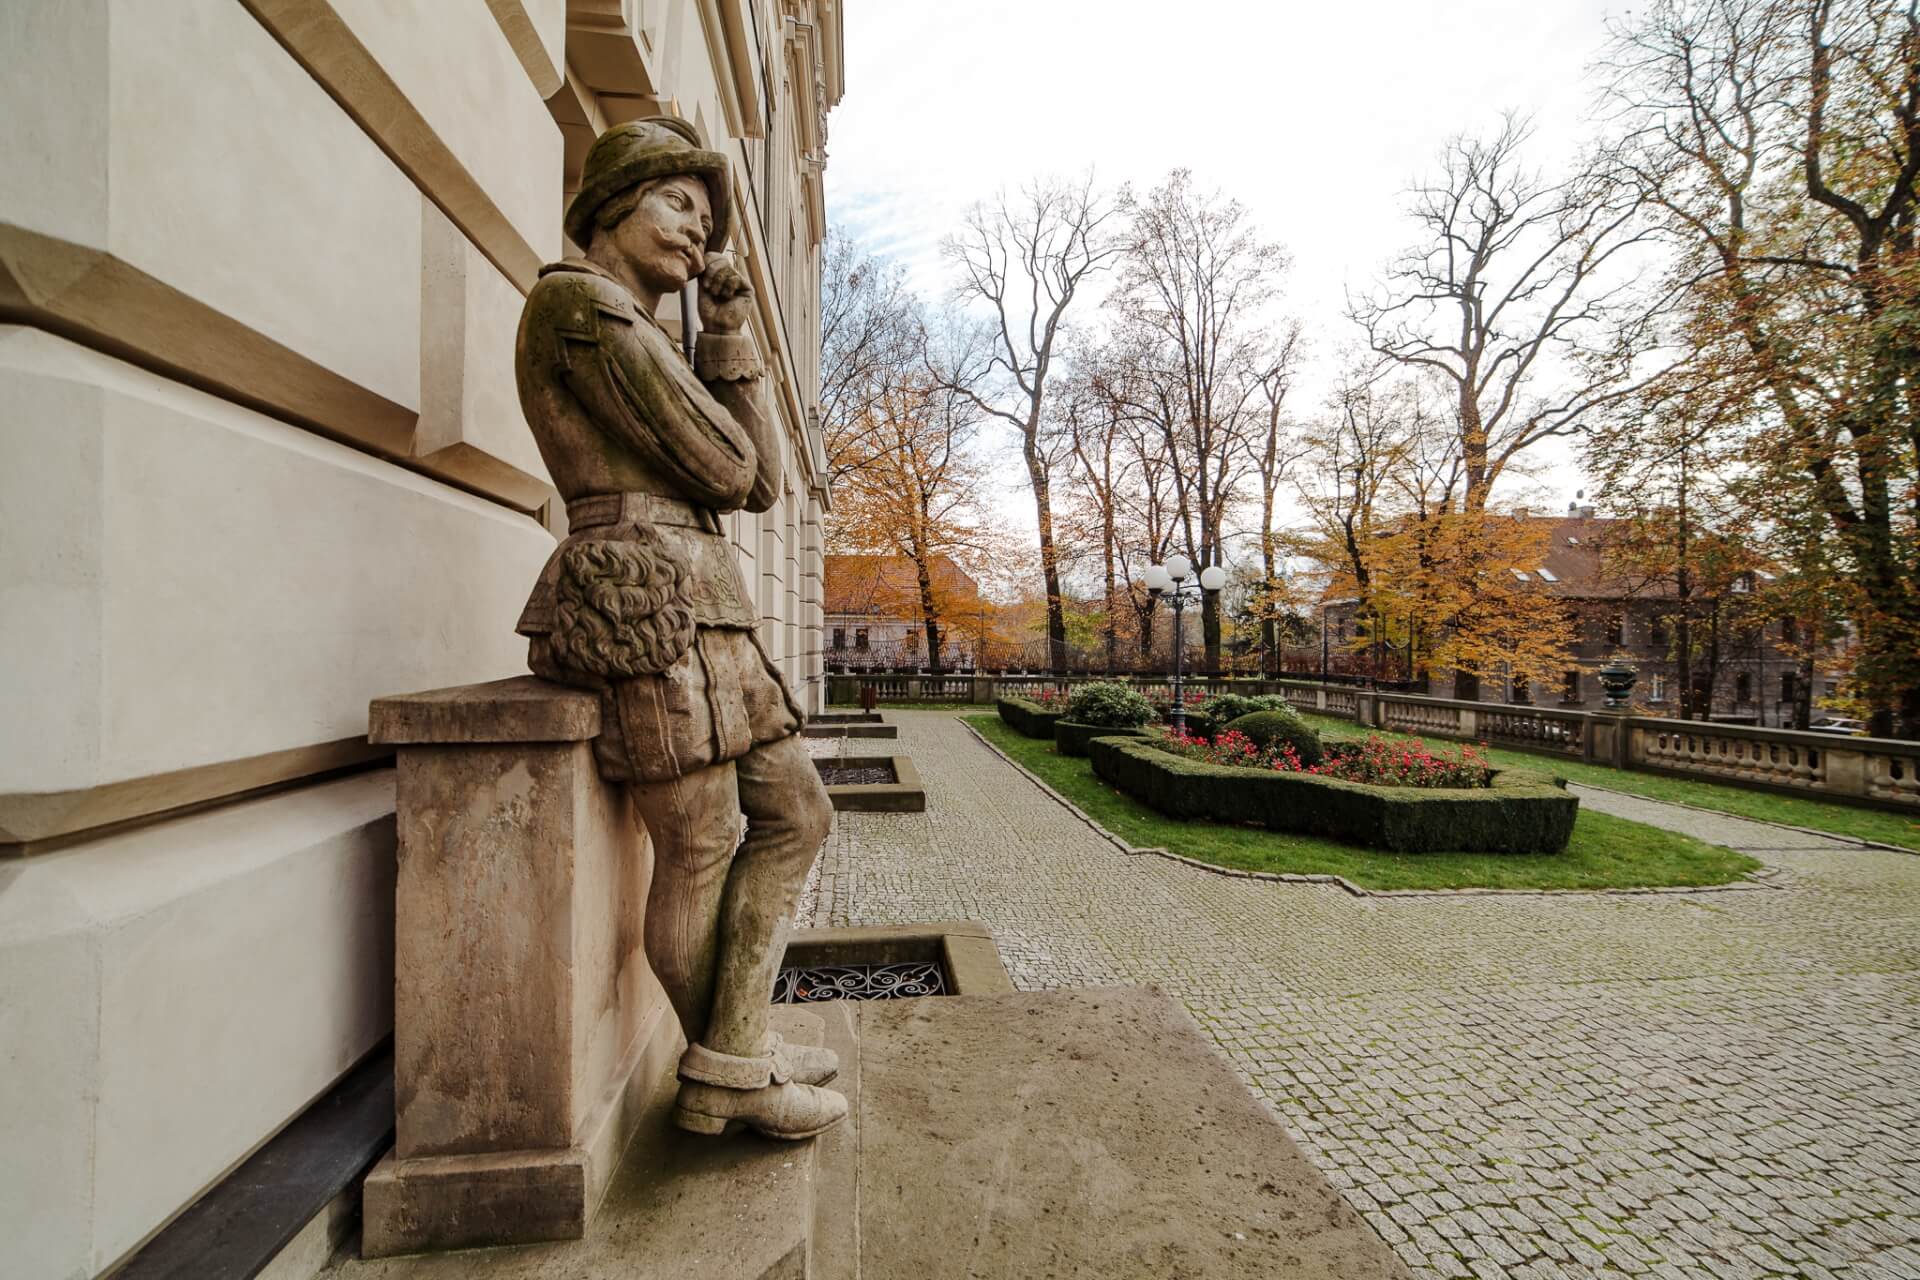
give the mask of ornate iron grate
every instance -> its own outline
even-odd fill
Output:
[[[787,1004],[846,999],[867,1000],[935,996],[948,994],[944,971],[937,960],[889,964],[784,968],[778,973],[772,1003]]]

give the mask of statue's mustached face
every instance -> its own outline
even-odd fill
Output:
[[[712,227],[712,214],[706,185],[697,177],[682,175],[658,180],[643,187],[639,202],[614,232],[615,245],[649,287],[664,293],[676,292],[705,269],[705,244]]]

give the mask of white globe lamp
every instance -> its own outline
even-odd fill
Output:
[[[1166,569],[1168,573],[1175,582],[1185,582],[1192,574],[1192,564],[1189,558],[1183,555],[1176,554],[1167,561]]]
[[[1167,568],[1158,564],[1149,566],[1145,574],[1145,584],[1150,591],[1163,592],[1170,589],[1172,585],[1172,580]]]
[[[1221,566],[1213,565],[1203,569],[1200,575],[1200,586],[1207,591],[1218,591],[1226,585],[1226,574]]]

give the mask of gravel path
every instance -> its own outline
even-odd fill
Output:
[[[1743,849],[1778,870],[1771,889],[1698,893],[1356,898],[1336,887],[1250,881],[1120,852],[942,712],[889,712],[929,791],[926,814],[841,814],[800,909],[802,925],[878,924],[965,918],[989,923],[1018,987],[1152,982],[1183,1001],[1246,1081],[1420,1276],[1920,1277],[1920,858],[1617,794],[1581,789],[1583,805]]]

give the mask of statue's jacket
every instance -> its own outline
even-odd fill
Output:
[[[569,533],[544,567],[516,629],[530,640],[529,665],[536,675],[599,692],[603,715],[595,756],[603,776],[616,781],[662,781],[746,754],[753,746],[797,733],[803,715],[757,639],[758,616],[718,517],[727,511],[767,511],[781,493],[780,450],[758,394],[759,360],[748,336],[701,333],[691,368],[672,338],[614,277],[582,259],[545,266],[523,310],[515,365],[521,404],[553,481],[567,504]]]

